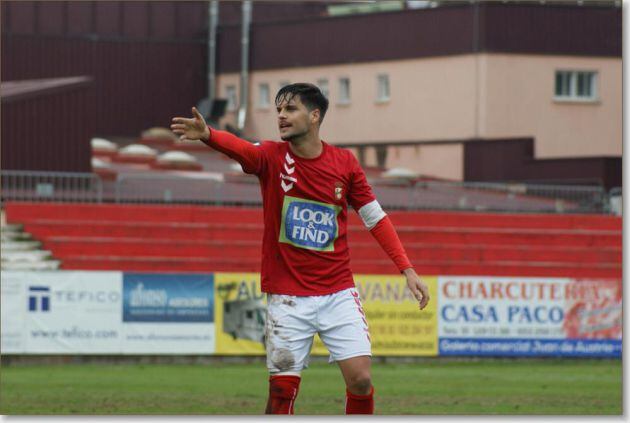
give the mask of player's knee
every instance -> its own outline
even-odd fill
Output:
[[[359,373],[355,375],[349,380],[347,389],[354,394],[359,395],[366,395],[370,393],[372,385],[371,377],[368,371],[364,373]]]

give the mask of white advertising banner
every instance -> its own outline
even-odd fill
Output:
[[[622,304],[620,280],[602,280],[555,278],[467,277],[438,277],[438,331],[440,355],[520,355],[529,356],[546,355],[620,357],[621,352]]]
[[[119,353],[121,349],[120,310],[122,292],[121,288],[122,272],[2,272],[3,346],[3,353],[17,352],[28,353]],[[20,346],[5,341],[5,329],[12,333],[20,331],[22,335]],[[21,322],[14,318],[9,322],[4,321],[5,307],[20,318]]]
[[[27,307],[26,291],[22,279],[8,276],[10,272],[1,271],[0,294],[0,324],[0,352],[5,353],[22,353],[26,351],[25,344],[25,339],[24,324]]]
[[[215,352],[213,275],[160,275],[124,274],[120,272],[61,271],[47,272],[6,272],[1,275],[2,299],[2,322],[1,345],[2,353],[69,354],[208,354]]]

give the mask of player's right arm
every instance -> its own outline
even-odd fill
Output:
[[[174,117],[172,120],[171,128],[175,134],[179,135],[181,140],[200,140],[212,148],[221,152],[240,163],[243,169],[247,173],[260,173],[262,158],[262,151],[254,145],[247,141],[237,137],[229,132],[216,130],[208,127],[203,117],[194,106],[192,109],[193,118]]]

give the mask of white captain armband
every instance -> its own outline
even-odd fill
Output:
[[[380,205],[376,199],[371,202],[366,204],[360,208],[358,212],[368,230],[372,229],[380,220],[386,216],[386,213],[382,209]]]

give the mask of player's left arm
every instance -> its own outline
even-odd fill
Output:
[[[379,244],[392,260],[400,271],[406,278],[408,287],[419,303],[420,310],[424,309],[430,300],[428,287],[418,276],[409,260],[402,244],[391,221],[376,199],[361,167],[353,156],[354,168],[352,175],[352,181],[348,193],[348,200],[352,206],[358,213],[366,226]]]

